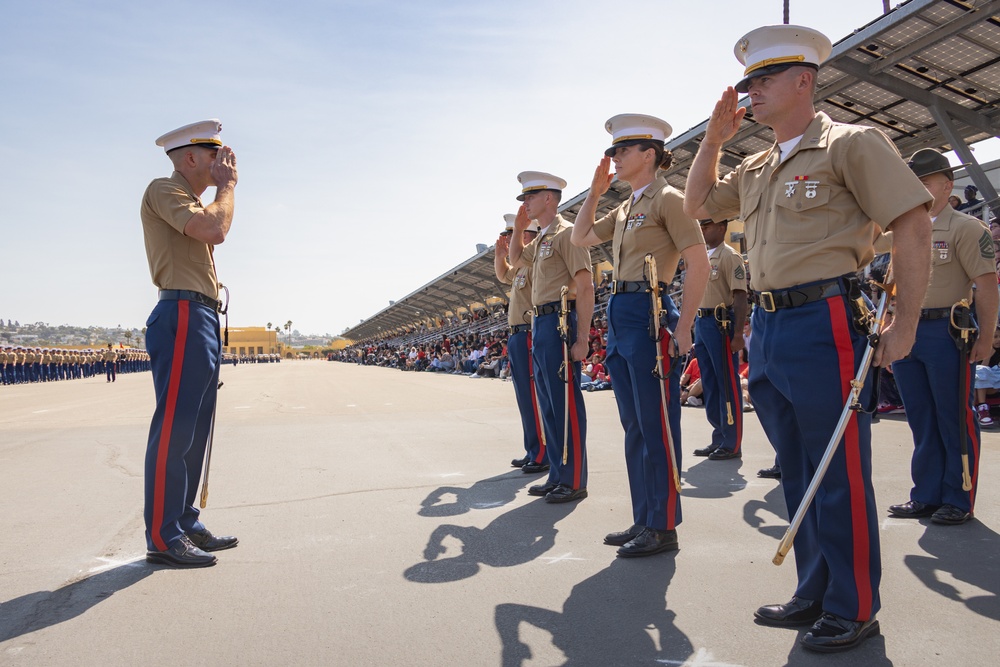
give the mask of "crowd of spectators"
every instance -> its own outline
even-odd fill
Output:
[[[394,336],[364,341],[329,355],[328,359],[416,372],[435,372],[473,377],[508,378],[509,372],[506,345],[507,334],[506,314],[501,307],[491,311],[483,309],[422,323]],[[581,388],[590,391],[612,389],[612,379],[605,364],[607,337],[606,304],[610,295],[609,274],[601,274],[596,291],[596,305],[589,336],[590,348],[582,369]],[[980,425],[987,428],[995,425],[990,413],[991,406],[1000,406],[1000,327],[994,338],[995,353],[989,364],[976,367],[976,407]],[[681,380],[681,401],[683,405],[700,406],[702,401],[697,362],[692,353],[678,361],[684,369]],[[903,414],[904,410],[891,370],[880,373],[878,414]],[[748,365],[746,351],[741,351],[740,374],[745,411],[754,410],[747,388]],[[681,262],[670,290],[676,300],[679,295],[684,267]],[[878,280],[887,258],[887,254],[873,261],[874,278]],[[745,349],[749,349],[750,324],[744,332]],[[1000,229],[995,229],[994,237],[1000,241]],[[971,201],[971,207],[982,203]]]

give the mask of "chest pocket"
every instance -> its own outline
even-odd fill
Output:
[[[712,281],[718,280],[720,273],[720,271],[718,263],[710,263],[710,273],[709,280]]]
[[[937,267],[951,264],[954,252],[947,242],[934,241],[932,244],[932,266]]]
[[[781,210],[776,212],[780,215],[776,225],[776,240],[781,243],[811,243],[827,238],[829,231],[830,210],[827,206],[830,198],[830,185],[817,185],[813,188],[808,186],[806,182],[797,182],[790,196],[783,193],[779,194],[775,203]]]
[[[740,218],[744,223],[744,233],[747,245],[747,249],[751,249],[756,245],[756,241],[759,234],[760,218],[761,213],[760,204],[762,193],[758,192],[749,194],[745,197],[741,197],[741,203]]]

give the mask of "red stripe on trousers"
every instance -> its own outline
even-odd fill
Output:
[[[178,320],[165,409],[160,433],[154,482],[154,504],[151,531],[151,536],[155,546],[162,551],[168,548],[161,535],[165,494],[166,470],[170,439],[182,372],[189,319],[189,302],[185,300],[177,300]]]
[[[856,413],[852,412],[845,430],[843,443],[848,481],[851,511],[854,576],[858,601],[857,620],[868,620],[871,612],[873,593],[871,589],[870,570],[870,550],[865,492],[859,448],[859,439]],[[843,403],[847,401],[851,393],[851,381],[855,378],[854,350],[849,331],[849,317],[843,299],[835,297],[827,299],[831,320],[831,328],[838,356]]]
[[[581,489],[582,467],[582,455],[579,428],[578,415],[575,404],[574,389],[575,377],[573,373],[572,360],[570,359],[566,369],[568,391],[567,392],[567,398],[570,421],[571,442],[573,454],[573,489]]]
[[[966,414],[966,428],[968,435],[968,439],[967,443],[972,451],[973,461],[970,472],[972,487],[969,492],[970,512],[974,511],[976,493],[978,482],[979,457],[980,441],[976,434],[975,423],[975,412],[967,397],[962,408]],[[966,396],[969,397],[972,393],[972,373],[967,371],[966,374],[967,381]]]
[[[742,412],[738,407],[737,397],[741,395],[741,388],[739,376],[733,366],[731,344],[727,333],[723,332],[725,352],[725,361],[728,372],[728,380],[730,385],[732,402],[731,405],[736,433],[735,440],[734,452],[739,452],[741,449],[743,424]]]
[[[676,516],[677,494],[673,472],[673,461],[675,453],[670,445],[670,438],[668,437],[669,421],[666,408],[670,403],[670,394],[669,373],[665,373],[667,377],[656,380],[663,383],[663,396],[666,400],[661,400],[660,411],[662,435],[662,443],[667,456],[668,494],[666,513],[667,524],[665,529],[672,530],[676,528]],[[665,329],[661,329],[661,338],[658,344],[663,360],[663,368],[657,371],[669,369],[670,360],[667,343],[670,335]]]
[[[544,431],[540,414],[540,407],[538,403],[533,371],[532,348],[532,336],[529,330],[526,340],[530,392],[534,422],[537,437],[540,443],[539,452],[534,462],[539,463],[543,462],[546,457],[546,448],[544,436]]]

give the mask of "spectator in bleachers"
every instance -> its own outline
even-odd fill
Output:
[[[1000,325],[993,333],[993,352],[989,360],[984,364],[977,365],[975,371],[975,398],[977,418],[981,427],[991,428],[996,424],[991,415],[990,406],[987,400],[988,395],[996,395],[1000,387]]]

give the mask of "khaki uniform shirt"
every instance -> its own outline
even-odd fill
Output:
[[[527,324],[531,324],[533,303],[531,299],[532,283],[530,266],[525,266],[520,269],[510,268],[503,278],[503,283],[511,285],[511,289],[508,307],[508,325],[513,326]]]
[[[669,284],[673,279],[682,250],[694,245],[704,245],[704,240],[699,224],[683,213],[683,194],[668,184],[663,176],[657,176],[644,190],[634,204],[631,197],[595,223],[593,231],[603,243],[613,239],[613,281],[646,281],[645,254],[652,253],[656,261],[658,280]]]
[[[932,269],[931,282],[923,305],[924,309],[949,307],[961,299],[971,299],[972,285],[975,277],[996,272],[995,251],[991,234],[982,221],[955,210],[950,206],[946,206],[933,222],[932,233]]]
[[[876,229],[884,230],[895,218],[918,206],[928,204],[933,198],[901,158],[897,150],[884,134],[873,128],[835,123],[821,111],[807,128],[799,143],[781,163],[777,144],[769,150],[746,158],[737,168],[718,182],[708,196],[705,207],[715,221],[735,217],[744,221],[752,288],[759,291],[780,289],[857,272],[875,256],[872,242]]]
[[[535,307],[559,300],[562,286],[568,286],[570,290],[569,298],[575,298],[574,276],[581,270],[591,271],[589,250],[572,245],[570,238],[572,224],[563,219],[561,215],[557,215],[544,234],[536,237],[524,250],[523,259],[532,265],[532,285],[531,300]]]
[[[197,291],[214,299],[218,298],[218,284],[213,259],[213,246],[184,235],[184,227],[193,215],[203,210],[203,205],[182,175],[175,171],[170,178],[155,179],[148,187],[144,195],[141,207],[141,216],[148,262],[153,283],[161,289]]]
[[[714,308],[720,304],[727,306],[732,306],[734,301],[733,292],[737,290],[746,292],[747,288],[747,276],[741,255],[725,243],[721,243],[709,257],[710,273],[705,293],[700,304],[700,308]]]
[[[104,361],[109,362],[117,360],[117,355],[113,349],[109,349],[103,353],[103,357]]]

